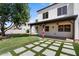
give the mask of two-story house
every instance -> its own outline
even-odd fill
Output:
[[[79,4],[77,3],[53,3],[55,4],[50,4],[50,5],[41,9],[37,11],[38,15],[38,22],[32,23],[29,24],[31,28],[29,29],[32,29],[32,26],[35,26],[38,33],[40,35],[41,32],[44,27],[46,35],[46,36],[53,37],[63,37],[70,38],[79,39]]]

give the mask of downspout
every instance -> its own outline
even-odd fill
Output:
[[[75,42],[75,20],[73,20],[73,39]]]

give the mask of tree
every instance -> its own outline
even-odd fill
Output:
[[[0,20],[1,28],[2,36],[5,36],[5,29],[6,31],[5,26],[7,21],[8,23],[8,21],[14,24],[17,28],[23,24],[24,24],[28,21],[29,17],[30,17],[28,4],[23,4],[25,3],[22,4],[18,3],[14,4],[10,3],[12,4],[0,4],[0,17],[1,15]]]
[[[0,4],[0,20],[1,30],[3,37],[5,34],[5,30],[4,32],[5,28],[6,27],[4,27],[6,23],[5,22],[9,21],[8,16],[9,18],[10,13],[9,15],[10,11],[10,7],[9,9],[10,5],[11,4]]]
[[[11,17],[12,15],[11,19],[12,17],[12,22],[16,25],[14,26],[19,26],[26,23],[28,21],[29,17],[29,9],[28,4],[21,4],[17,3],[19,4],[12,4],[13,9],[12,7],[11,12]]]

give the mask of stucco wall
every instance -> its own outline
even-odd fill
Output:
[[[5,34],[25,34],[27,32],[25,30],[21,30],[15,29],[16,30],[11,29],[7,31],[6,30]]]
[[[72,27],[73,27],[71,22],[67,21],[63,21],[65,22],[52,23],[44,25],[47,26],[49,26],[49,32],[46,32],[46,36],[50,36],[63,37],[67,37],[72,38],[73,32],[73,28]],[[71,28],[71,32],[58,32],[58,25],[66,25],[67,24],[71,24]],[[42,30],[42,26],[43,25],[39,26],[38,31],[39,35],[40,34]],[[51,27],[55,26],[54,27],[54,28]]]
[[[68,4],[70,3],[60,3],[58,4],[57,4],[48,8],[38,12],[38,21],[43,21],[53,19],[62,17],[67,16],[73,15],[73,3]],[[57,8],[64,7],[62,6],[67,6],[67,11],[68,9],[67,14],[68,15],[65,15],[57,16]],[[42,14],[46,12],[50,13],[49,14],[48,19],[43,19],[43,18]]]
[[[79,41],[79,3],[75,3],[74,6],[74,15],[78,15],[78,16],[75,21],[75,39],[78,39]]]
[[[21,24],[20,29],[15,28],[17,29],[15,29],[14,25],[12,28],[5,32],[5,34],[23,34],[28,33],[26,31],[31,27],[28,26],[28,22],[26,22],[26,25],[22,25]]]
[[[59,4],[58,4],[43,10],[38,12],[38,18],[37,16],[38,20],[39,21],[43,21],[53,19],[62,17],[67,16],[74,15],[78,15],[78,16],[75,21],[75,26],[74,30],[75,28],[74,37],[75,39],[79,39],[79,3],[61,3]],[[72,35],[73,31],[69,32],[71,33],[63,32],[57,32],[57,24],[55,23],[56,24],[50,24],[50,32],[47,32],[46,35],[53,36],[51,35],[56,36],[63,36],[72,37]],[[67,8],[68,12],[67,10],[67,15],[57,16],[57,8],[67,5],[68,10]],[[48,11],[49,13],[49,18],[47,19],[42,19],[42,14]],[[39,28],[39,34],[41,30],[41,25]],[[53,25],[56,27],[53,29],[51,27]],[[63,24],[67,23],[69,22],[63,22]],[[62,23],[61,22],[61,24],[62,24]],[[49,25],[49,24],[48,23],[48,25]]]

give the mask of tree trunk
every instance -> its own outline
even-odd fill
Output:
[[[1,35],[4,36],[5,36],[5,31],[3,30],[5,30],[4,26],[4,22],[2,22],[1,25]]]

